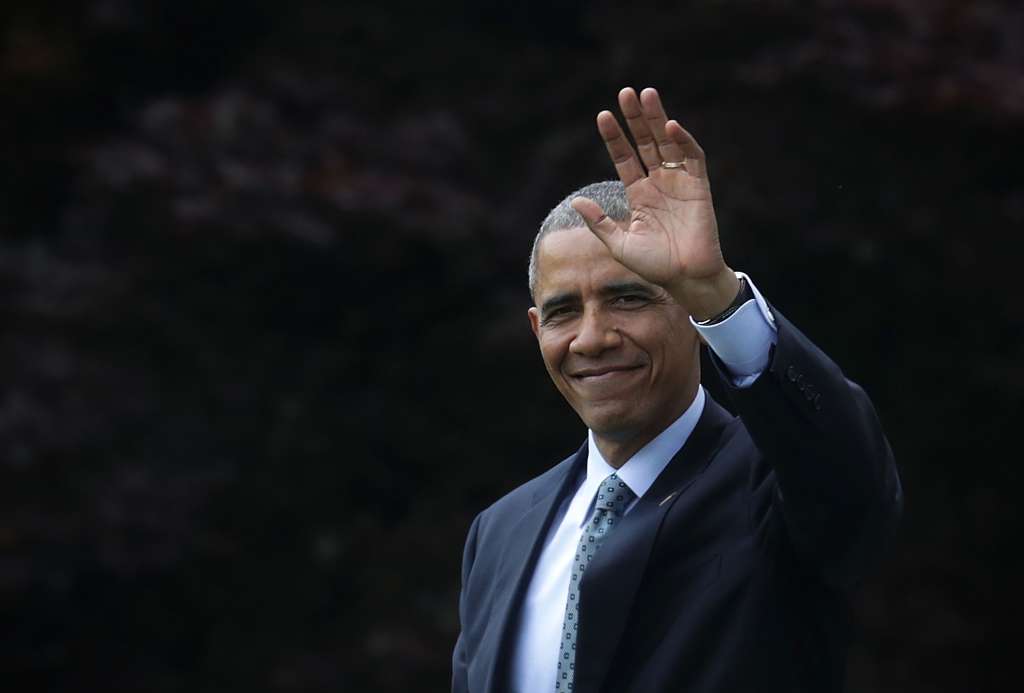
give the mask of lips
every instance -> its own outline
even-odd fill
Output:
[[[615,377],[616,375],[629,373],[638,369],[642,366],[633,365],[631,366],[606,366],[581,369],[574,371],[571,375],[575,378],[586,381],[603,379]]]

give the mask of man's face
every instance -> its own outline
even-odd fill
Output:
[[[699,380],[698,338],[686,312],[662,287],[649,283],[616,261],[602,242],[585,227],[553,232],[543,239],[538,254],[535,306],[529,309],[529,317],[547,369],[558,390],[595,434],[610,440],[628,441],[642,438],[651,439],[676,419],[693,400]]]

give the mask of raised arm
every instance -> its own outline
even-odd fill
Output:
[[[856,583],[892,536],[902,508],[902,492],[892,453],[870,400],[861,388],[844,377],[838,366],[782,316],[761,302],[770,325],[771,341],[762,341],[764,370],[754,374],[730,369],[727,357],[714,359],[738,412],[768,465],[752,474],[752,515],[778,518],[780,523],[753,521],[761,527],[781,526],[794,548],[832,584],[841,588]],[[624,229],[607,217],[594,201],[577,197],[573,206],[621,264],[651,282],[662,285],[698,322],[721,314],[736,298],[741,286],[734,271],[725,263],[719,239],[704,153],[692,136],[675,121],[668,119],[655,89],[645,89],[639,96],[629,87],[619,93],[619,105],[637,148],[632,147],[612,113],[603,110],[597,117],[598,129],[625,189],[631,206],[630,224]],[[756,309],[729,319],[756,328]],[[710,332],[700,329],[715,355],[724,357]]]

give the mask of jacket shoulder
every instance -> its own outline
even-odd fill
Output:
[[[481,512],[478,519],[483,524],[511,514],[519,515],[546,495],[556,492],[565,480],[567,475],[573,472],[576,463],[581,457],[586,458],[586,444],[571,455],[539,475],[525,482],[507,493]]]

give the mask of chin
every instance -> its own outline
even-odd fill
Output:
[[[589,411],[587,415],[581,417],[586,425],[597,435],[604,438],[613,440],[630,438],[637,431],[638,423],[635,417],[636,411],[633,407],[623,406],[603,408],[598,411]]]

